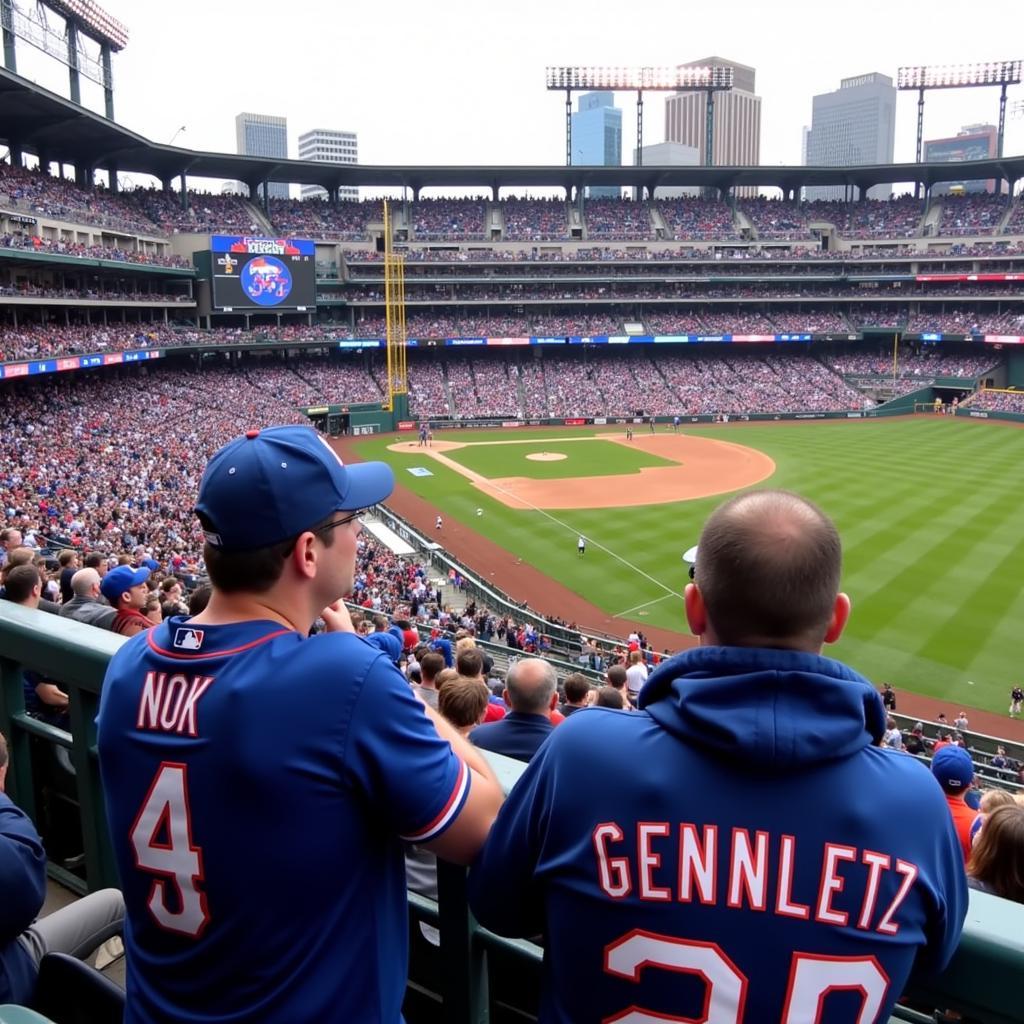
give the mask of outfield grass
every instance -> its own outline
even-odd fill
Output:
[[[835,519],[845,543],[844,588],[852,596],[854,611],[845,637],[830,651],[877,681],[963,703],[1005,712],[1010,686],[1021,678],[1018,667],[1024,608],[1024,490],[1024,430],[983,422],[921,417],[907,420],[712,426],[686,429],[687,433],[722,438],[759,449],[776,461],[776,473],[760,486],[793,488],[818,502]],[[487,498],[459,474],[415,453],[407,457],[384,451],[394,438],[380,438],[360,444],[361,455],[391,461],[401,482],[443,510],[447,516],[464,521],[609,612],[663,627],[684,629],[680,595],[687,578],[680,554],[697,540],[701,524],[721,498],[613,510],[513,511]],[[594,427],[554,431],[459,432],[457,440],[486,442],[596,435]],[[415,479],[404,467],[427,464],[434,476]],[[586,559],[576,557],[575,540],[580,532],[589,538]],[[569,475],[568,461],[544,464]]]
[[[445,455],[462,465],[490,479],[509,477],[523,477],[535,479],[554,479],[636,473],[642,468],[678,465],[673,461],[616,443],[591,437],[584,440],[568,440],[564,437],[552,440],[525,440],[512,443],[494,443],[498,439],[492,436],[487,441],[448,451]],[[542,461],[528,459],[527,455],[540,453],[565,456],[560,460]]]

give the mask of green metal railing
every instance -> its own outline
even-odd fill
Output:
[[[83,834],[85,881],[51,865],[53,873],[80,891],[118,884],[107,830],[95,750],[95,716],[106,663],[124,640],[112,633],[0,600],[0,729],[9,739],[11,758],[7,789],[14,800],[36,819],[31,745],[35,736],[70,749]],[[543,951],[528,941],[503,939],[477,926],[467,906],[465,870],[439,863],[437,903],[410,892],[409,911],[414,928],[406,1013],[410,1022],[443,1020],[446,1024],[467,1024],[534,1019]],[[1022,1020],[1020,987],[1024,972],[1024,906],[974,891],[961,945],[949,969],[936,979],[913,979],[907,993],[908,1002],[958,1011],[985,1024],[1018,1024]],[[37,721],[24,712],[22,668],[61,682],[70,696],[70,734]],[[487,755],[507,791],[526,767],[509,759]],[[436,948],[419,935],[420,921],[439,929]],[[923,1019],[901,1009],[896,1017],[907,1021]]]

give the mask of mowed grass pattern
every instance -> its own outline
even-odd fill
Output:
[[[489,479],[509,477],[523,477],[537,479],[557,479],[634,473],[645,467],[674,466],[678,463],[618,443],[592,438],[581,440],[532,440],[513,443],[493,443],[493,437],[491,443],[481,442],[443,453],[449,458]],[[538,453],[565,457],[548,461],[527,458]]]
[[[909,420],[771,424],[686,428],[687,433],[726,439],[762,450],[776,461],[777,472],[760,486],[791,488],[818,502],[835,519],[844,541],[844,589],[852,596],[854,611],[843,640],[828,650],[877,681],[959,702],[1005,712],[1010,687],[1019,680],[1024,631],[1024,430],[999,424],[921,416]],[[687,578],[680,554],[697,540],[702,522],[721,497],[628,509],[516,512],[486,498],[463,477],[418,455],[407,458],[385,451],[388,438],[362,444],[361,455],[391,460],[402,483],[613,614],[625,614],[639,622],[685,630],[680,594]],[[459,433],[458,440],[505,440],[511,433]],[[436,475],[419,480],[401,471],[408,465],[428,465]],[[585,559],[576,558],[575,539],[582,532],[590,541]],[[593,427],[546,435],[594,434]],[[540,434],[515,431],[516,439]]]

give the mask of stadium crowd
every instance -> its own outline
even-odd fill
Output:
[[[32,234],[0,234],[0,248],[18,249],[91,260],[105,260],[155,266],[161,266],[190,269],[192,264],[181,256],[173,255],[163,255],[142,250],[127,249],[111,246],[80,243],[62,240],[45,239]]]

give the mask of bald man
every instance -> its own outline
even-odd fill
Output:
[[[761,491],[738,495],[712,513],[699,540],[694,582],[685,588],[685,616],[701,645],[660,664],[641,688],[637,713],[597,708],[573,716],[544,743],[504,805],[470,878],[470,905],[482,925],[505,936],[546,935],[543,1023],[675,1015],[674,1019],[887,1021],[913,966],[942,969],[956,949],[967,905],[963,860],[943,795],[923,764],[880,746],[887,715],[873,684],[820,650],[839,639],[850,613],[850,599],[840,591],[841,545],[835,526],[815,505],[789,492]]]
[[[105,629],[110,629],[116,617],[116,610],[102,600],[100,588],[101,582],[100,572],[93,568],[84,568],[77,571],[71,579],[71,588],[74,595],[71,601],[61,607],[60,612],[62,616]]]
[[[499,721],[477,726],[468,737],[478,747],[520,760],[529,762],[554,729],[549,716],[558,703],[557,678],[554,667],[542,659],[526,658],[514,663],[507,672],[504,699],[511,710]]]

